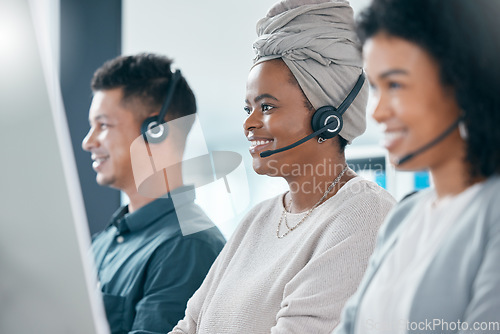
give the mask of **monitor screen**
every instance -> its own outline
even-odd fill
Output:
[[[83,333],[109,333],[88,247],[90,242],[86,218],[70,140],[61,100],[55,62],[50,56],[51,47],[46,44],[43,32],[37,25],[41,22],[37,8],[33,8],[35,1],[21,0],[1,0],[0,5],[0,243],[0,333]]]

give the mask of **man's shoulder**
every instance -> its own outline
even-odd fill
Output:
[[[106,228],[93,234],[91,237],[91,241],[93,246],[97,245],[95,244],[100,244],[109,242],[112,238],[116,236],[116,233],[110,230],[113,228],[112,225],[108,225]]]
[[[174,235],[170,235],[169,237],[163,237],[160,233],[156,239],[151,241],[152,256],[159,258],[161,262],[168,261],[172,261],[173,258],[188,257],[195,255],[196,257],[211,258],[212,262],[220,252],[224,246],[226,241],[219,229],[215,225],[204,230],[193,233],[187,234],[180,232]]]
[[[172,237],[179,239],[180,241],[189,240],[198,240],[202,242],[216,245],[225,244],[225,239],[219,229],[215,224],[199,206],[193,203],[176,210],[176,217],[178,224],[178,233]]]
[[[179,237],[180,242],[186,242],[195,243],[200,245],[200,247],[214,249],[220,251],[226,243],[226,240],[221,232],[217,226],[213,225],[213,226],[204,230],[194,233],[186,235],[183,235]]]

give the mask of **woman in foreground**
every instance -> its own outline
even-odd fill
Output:
[[[367,88],[363,83],[359,45],[353,29],[352,10],[346,1],[283,1],[273,7],[257,26],[259,38],[254,45],[257,57],[248,77],[245,106],[248,117],[244,124],[244,132],[249,141],[254,170],[259,174],[285,178],[291,190],[254,207],[243,220],[212,267],[205,281],[188,303],[185,318],[178,323],[172,333],[330,333],[339,321],[340,312],[346,300],[355,290],[365,270],[379,226],[394,203],[391,196],[375,184],[359,177],[346,165],[343,147],[364,131]],[[292,148],[277,152],[307,136],[316,133],[310,140]],[[343,115],[335,114],[332,107],[320,108],[326,106],[338,107],[350,96],[341,109],[348,107]],[[343,118],[343,127],[338,123]]]
[[[359,28],[368,77],[378,102],[372,116],[385,128],[385,146],[389,152],[392,163],[402,170],[429,169],[435,186],[402,201],[389,216],[379,234],[377,246],[359,289],[346,306],[341,323],[333,333],[498,333],[500,329],[500,187],[500,130],[500,95],[498,91],[500,42],[498,19],[500,15],[500,2],[485,0],[457,0],[453,1],[431,0],[410,1],[390,0],[375,0],[361,16]]]

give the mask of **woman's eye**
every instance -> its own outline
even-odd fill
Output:
[[[390,89],[398,89],[402,88],[402,85],[401,84],[397,82],[392,82],[392,81],[388,83],[389,90]]]
[[[269,111],[275,107],[266,104],[262,104],[262,106],[261,104],[262,112],[266,112]]]
[[[104,123],[100,123],[99,126],[100,129],[103,130],[107,129],[108,128],[108,124]]]
[[[244,107],[244,110],[248,116],[249,115],[251,114],[251,109],[247,106]]]

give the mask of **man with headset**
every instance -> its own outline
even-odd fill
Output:
[[[99,184],[122,190],[131,202],[117,210],[107,228],[93,237],[92,247],[95,257],[99,281],[107,316],[112,333],[147,333],[168,332],[183,317],[187,301],[202,282],[211,265],[224,245],[225,239],[217,228],[194,202],[194,188],[183,185],[181,162],[187,135],[193,122],[196,106],[194,94],[178,70],[172,74],[170,58],[151,54],[141,54],[132,56],[122,56],[107,62],[94,73],[91,85],[93,97],[89,113],[90,130],[82,142],[83,149],[91,153],[92,165],[97,174],[96,180]],[[152,175],[146,188],[138,184],[137,165],[149,165],[156,172],[152,151],[158,153],[158,145],[162,145],[161,159],[172,160],[169,166]],[[133,150],[134,145],[147,148],[143,150]],[[146,152],[143,156],[134,156],[134,152]]]

